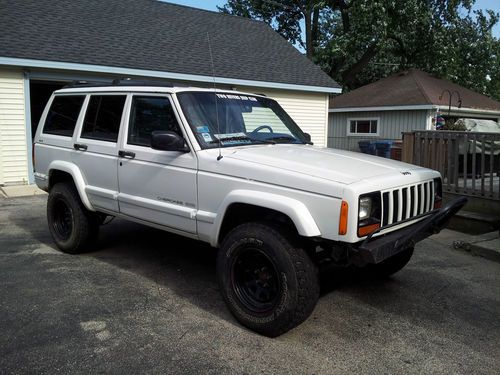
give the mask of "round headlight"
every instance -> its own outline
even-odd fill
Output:
[[[364,220],[370,218],[372,210],[372,198],[370,197],[364,197],[359,200],[359,221]]]

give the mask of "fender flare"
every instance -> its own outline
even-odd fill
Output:
[[[74,164],[69,162],[57,160],[51,162],[48,168],[49,182],[50,184],[50,175],[52,171],[57,170],[70,174],[76,187],[81,200],[83,204],[87,209],[91,211],[95,211],[86,194],[85,189],[86,184],[82,174],[79,168]]]
[[[219,207],[219,211],[214,222],[214,229],[211,241],[211,246],[217,246],[221,227],[228,208],[231,204],[237,203],[248,204],[260,207],[267,208],[280,212],[286,215],[291,219],[300,235],[307,237],[314,237],[321,236],[321,232],[309,210],[301,201],[281,195],[251,190],[234,190],[228,194]]]

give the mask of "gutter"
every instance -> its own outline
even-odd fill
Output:
[[[26,68],[37,68],[63,70],[113,74],[124,76],[136,76],[199,82],[213,83],[245,86],[280,89],[299,91],[329,93],[339,94],[342,90],[341,88],[303,85],[284,83],[252,80],[229,78],[180,73],[150,70],[115,67],[99,65],[73,63],[54,61],[30,59],[5,57],[0,57],[0,66],[16,66]]]
[[[368,107],[359,107],[337,108],[330,108],[328,113],[336,113],[357,112],[380,111],[391,111],[414,110],[437,110],[448,111],[448,106],[430,105],[410,105],[406,106],[390,106]],[[456,112],[484,114],[494,116],[500,116],[500,110],[479,109],[462,107],[460,108],[451,106],[453,107],[450,108],[451,112]]]

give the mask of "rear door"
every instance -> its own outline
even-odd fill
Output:
[[[124,120],[123,114],[127,95],[114,93],[106,94],[91,94],[87,99],[86,113],[80,128],[80,132],[74,144],[73,160],[75,164],[79,166],[86,182],[86,191],[90,201],[95,208],[109,211],[118,212],[118,178],[117,174],[118,156],[118,141],[121,124]]]
[[[118,169],[119,187],[119,200],[120,212],[124,214],[184,232],[196,234],[196,222],[195,217],[197,206],[196,173],[197,167],[197,160],[194,152],[162,151],[151,149],[151,132],[160,130],[176,132],[186,139],[181,127],[178,116],[169,95],[143,94],[133,94],[130,103],[128,121],[122,144],[119,151],[120,156]]]

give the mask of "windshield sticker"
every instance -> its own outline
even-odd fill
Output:
[[[241,137],[243,138],[247,138],[247,136],[246,134],[242,132],[237,132],[239,133],[234,133],[218,134],[214,134],[214,136],[218,139],[223,141],[224,140],[230,138],[237,138]]]
[[[217,94],[218,99],[219,98],[236,100],[253,101],[257,102],[258,100],[254,97],[242,95],[226,94]]]
[[[252,143],[252,142],[245,133],[240,132],[238,133],[216,134],[214,134],[214,137],[219,140],[222,145],[229,145],[248,144]]]
[[[210,131],[208,126],[197,126],[196,129],[198,133],[209,133]]]
[[[247,139],[232,139],[228,140],[222,140],[221,143],[223,145],[230,145],[247,144],[251,144],[252,142],[251,140]]]
[[[205,142],[207,142],[207,143],[212,141],[212,138],[210,134],[208,133],[201,133],[202,136]]]

